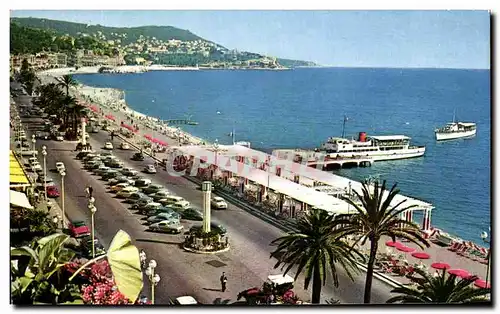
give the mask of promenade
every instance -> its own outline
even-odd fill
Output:
[[[389,237],[380,240],[379,247],[379,252],[384,253],[390,253],[402,261],[406,261],[411,265],[420,265],[427,269],[431,273],[436,272],[430,265],[437,262],[446,263],[450,265],[451,269],[462,269],[466,270],[473,275],[475,275],[484,280],[486,276],[487,268],[486,264],[458,254],[449,250],[447,247],[443,247],[430,241],[430,247],[422,250],[415,244],[404,243],[405,245],[415,249],[415,252],[425,252],[431,256],[427,259],[418,259],[414,257],[409,253],[400,252],[396,248],[386,246],[386,242],[390,241]],[[179,142],[176,133],[160,132],[148,127],[149,123],[147,124],[142,121],[136,121],[140,126],[139,130],[131,140],[139,146],[145,141],[145,135],[151,135],[152,137],[163,141],[170,146],[178,146]],[[120,121],[126,121],[131,116],[123,111],[93,103],[98,106],[104,115],[112,114],[116,119],[116,124],[119,126]],[[392,274],[380,274],[386,276],[402,284],[409,284],[410,280],[405,277]],[[156,158],[160,160],[170,157],[169,151],[162,153],[156,153]],[[365,245],[359,248],[366,254],[369,252],[369,241]]]

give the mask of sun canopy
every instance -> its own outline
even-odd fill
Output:
[[[10,154],[9,162],[10,178],[10,185],[30,185],[30,183],[26,174],[18,160],[15,156],[11,149]]]
[[[20,207],[28,209],[33,209],[33,208],[29,202],[29,201],[25,194],[17,191],[10,190],[10,204],[17,207]]]

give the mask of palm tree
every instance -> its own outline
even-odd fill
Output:
[[[423,278],[419,280],[415,280],[416,287],[403,286],[394,289],[390,292],[400,294],[389,299],[387,303],[465,303],[490,302],[487,296],[491,293],[490,289],[482,288],[473,288],[472,283],[478,278],[474,276],[469,278],[460,279],[457,283],[456,275],[447,275],[444,270],[440,276],[434,277],[426,271],[419,269],[414,270]]]
[[[76,86],[77,84],[76,80],[73,79],[72,75],[63,75],[61,78],[61,82],[57,85],[63,87],[66,91],[66,96],[69,96],[69,88],[72,86]]]
[[[277,245],[276,249],[270,256],[279,259],[274,268],[278,268],[282,264],[282,269],[287,265],[284,274],[288,273],[294,266],[298,267],[296,273],[295,280],[301,272],[305,270],[305,277],[304,288],[307,289],[312,278],[313,281],[312,303],[320,303],[321,286],[326,284],[327,271],[330,271],[334,281],[335,286],[338,286],[337,268],[336,266],[337,262],[344,269],[349,277],[353,280],[353,273],[357,270],[357,266],[355,262],[355,254],[361,257],[361,254],[351,247],[345,242],[341,240],[338,226],[334,217],[321,209],[314,209],[294,223],[295,227],[299,231],[279,238],[273,241],[270,245]]]
[[[375,259],[378,249],[378,243],[382,236],[389,236],[395,241],[396,237],[406,239],[414,243],[423,248],[423,244],[429,248],[429,243],[423,238],[421,230],[417,224],[401,219],[400,215],[407,210],[415,207],[415,205],[402,207],[406,200],[400,202],[394,206],[390,205],[394,198],[399,192],[395,183],[385,198],[386,190],[386,183],[385,179],[380,187],[379,181],[375,181],[373,192],[370,192],[371,184],[365,180],[362,186],[362,196],[357,191],[353,191],[361,203],[361,206],[346,196],[341,198],[352,206],[358,212],[353,215],[343,215],[339,217],[339,223],[343,225],[343,233],[345,236],[350,235],[359,235],[360,237],[354,242],[353,247],[361,241],[362,246],[368,239],[370,242],[370,252],[367,269],[364,298],[364,303],[370,303],[372,283]]]

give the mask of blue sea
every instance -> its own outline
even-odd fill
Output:
[[[222,143],[230,143],[231,139],[228,135],[234,127],[237,140],[249,140],[254,148],[269,150],[275,148],[315,148],[329,137],[341,135],[344,115],[348,117],[345,128],[346,135],[356,137],[358,133],[364,131],[372,135],[387,135],[402,134],[410,136],[414,144],[427,146],[426,154],[423,158],[376,163],[371,167],[338,170],[334,173],[358,180],[370,177],[386,179],[390,185],[397,182],[402,194],[415,197],[432,203],[435,207],[432,213],[432,224],[464,239],[481,243],[480,233],[490,227],[490,166],[491,147],[490,70],[344,68],[303,68],[287,71],[210,70],[190,71],[157,71],[138,74],[108,74],[76,75],[76,79],[86,85],[118,88],[126,91],[126,101],[134,110],[163,119],[192,119],[200,123],[196,126],[181,127],[197,136],[213,141],[217,138]],[[433,130],[452,120],[455,110],[457,120],[477,123],[477,135],[473,138],[440,143],[435,142]]]

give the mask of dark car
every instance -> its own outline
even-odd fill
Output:
[[[227,233],[227,229],[223,226],[219,224],[213,223],[210,224],[211,228],[211,231],[213,231],[221,235],[225,235]],[[195,225],[190,228],[189,233],[196,233],[201,231],[202,230],[202,226],[200,225]]]
[[[81,240],[81,250],[84,257],[92,258],[92,239],[89,237],[87,237]],[[99,256],[106,254],[106,251],[102,244],[100,243],[98,239],[94,239],[94,252],[96,257]]]
[[[197,210],[193,208],[188,208],[181,212],[181,218],[184,219],[190,220],[201,221],[203,220],[203,217],[201,213]]]
[[[145,158],[143,154],[139,152],[137,153],[135,153],[131,158],[132,160],[137,161],[144,161]]]
[[[105,162],[105,165],[111,168],[121,168],[123,167],[122,163],[116,160],[110,160]]]
[[[132,193],[131,196],[126,199],[127,204],[128,203],[132,203],[133,204],[142,199],[148,200],[152,201],[152,198],[147,196],[147,195],[141,192],[134,192],[136,193]]]
[[[148,195],[155,193],[163,189],[164,189],[162,185],[156,184],[152,184],[145,187],[142,189],[143,193],[147,194]]]
[[[60,196],[60,194],[58,190],[55,186],[47,186],[46,190],[47,192],[47,196],[51,198],[55,198]]]
[[[119,171],[111,170],[107,172],[102,175],[102,179],[105,180],[110,180],[108,179],[114,178],[120,175]]]
[[[87,156],[87,155],[91,153],[87,151],[80,151],[76,156],[76,158],[81,160]]]
[[[131,208],[134,209],[141,209],[145,207],[148,204],[153,202],[153,199],[149,197],[145,198],[142,198],[138,200],[133,204]]]

